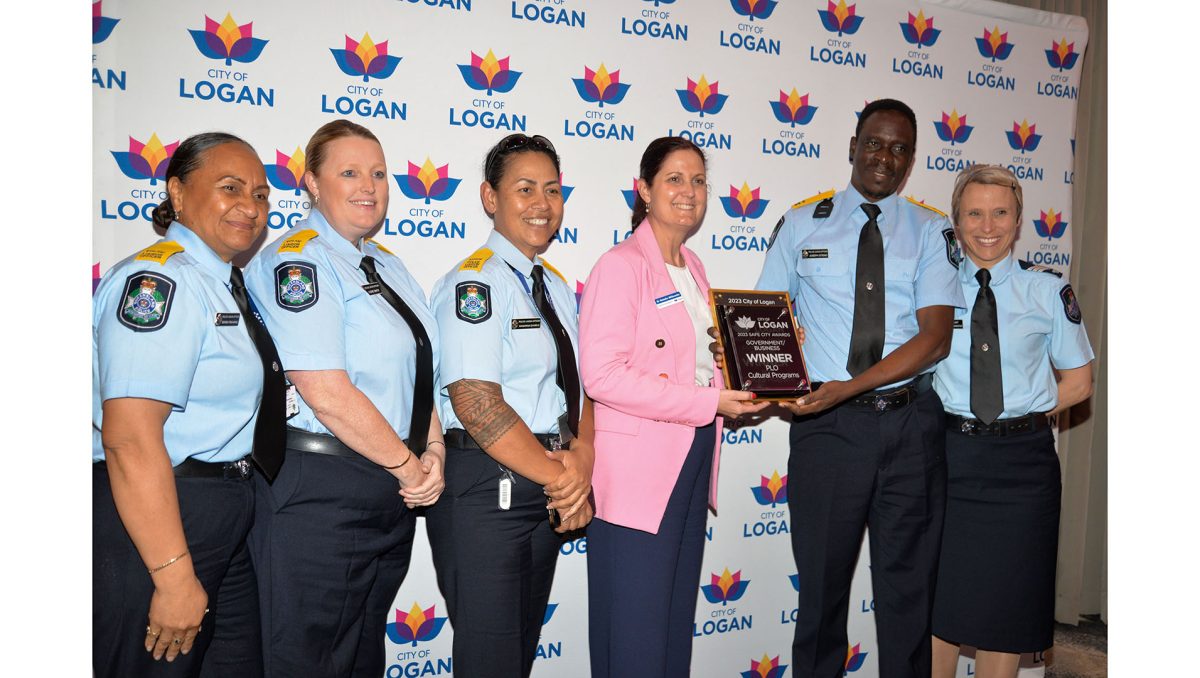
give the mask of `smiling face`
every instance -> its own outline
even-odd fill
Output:
[[[696,152],[686,149],[671,151],[663,161],[659,170],[649,183],[643,177],[638,180],[639,196],[649,205],[647,215],[653,226],[660,228],[678,229],[686,233],[695,229],[702,221],[706,212],[708,192],[706,170],[703,160]]]
[[[481,198],[486,211],[493,215],[495,229],[531,260],[546,247],[561,225],[564,210],[562,193],[558,173],[549,157],[543,153],[535,151],[515,153],[506,159],[498,186],[493,186],[486,181],[480,185]]]
[[[1016,201],[1013,189],[1007,186],[973,183],[964,187],[958,208],[958,219],[956,225],[956,234],[963,251],[979,268],[989,268],[1009,256],[1015,242],[1019,226]]]
[[[874,112],[864,123],[858,136],[852,138],[850,144],[850,154],[853,167],[850,184],[864,197],[875,203],[895,193],[903,181],[911,165],[915,143],[915,133],[909,121],[898,111],[884,109]]]
[[[267,224],[269,208],[269,189],[262,163],[251,149],[243,143],[227,142],[204,151],[200,165],[188,175],[186,183],[175,177],[169,180],[167,188],[179,221],[199,236],[223,261],[228,262],[235,256],[250,249]]]
[[[344,136],[328,142],[324,150],[325,156],[317,175],[307,170],[305,180],[319,210],[337,232],[348,240],[355,243],[376,227],[384,218],[388,204],[388,178],[382,147],[374,140],[358,136]]]

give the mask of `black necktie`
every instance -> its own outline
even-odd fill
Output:
[[[408,446],[413,453],[420,454],[425,450],[433,405],[433,357],[432,348],[427,332],[417,316],[393,289],[385,283],[378,274],[373,257],[364,255],[359,268],[365,272],[368,283],[377,284],[384,299],[395,309],[408,325],[413,336],[416,346],[416,364],[414,389]]]
[[[979,420],[986,424],[994,422],[1003,411],[1003,389],[996,303],[994,294],[990,287],[991,275],[989,269],[980,269],[974,274],[980,286],[973,308],[971,318],[970,387],[970,405],[972,411]]]
[[[273,483],[284,461],[286,441],[286,383],[277,351],[268,331],[255,311],[246,289],[242,273],[237,266],[232,266],[230,277],[231,293],[246,325],[247,331],[256,348],[263,366],[263,392],[254,432],[252,458],[269,483]]]
[[[885,309],[884,280],[884,251],[882,237],[876,220],[881,210],[874,203],[863,203],[860,208],[870,217],[861,230],[858,246],[855,282],[853,325],[847,367],[851,376],[857,376],[878,362],[882,356],[884,341]]]
[[[544,268],[540,265],[534,265],[532,272],[533,283],[532,294],[535,304],[551,331],[555,342],[558,361],[556,380],[558,385],[564,392],[567,403],[568,425],[572,434],[577,436],[580,412],[579,377],[573,349],[569,336],[556,314],[553,306],[548,299],[544,278]]]

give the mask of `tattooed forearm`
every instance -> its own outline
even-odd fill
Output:
[[[487,449],[497,442],[502,436],[520,421],[518,415],[503,399],[501,387],[493,382],[463,379],[448,385],[448,391],[452,406],[456,415],[467,431],[483,449]]]

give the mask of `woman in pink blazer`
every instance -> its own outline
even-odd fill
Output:
[[[708,194],[704,154],[690,140],[668,136],[652,142],[642,156],[632,236],[603,255],[592,270],[583,293],[580,312],[580,368],[585,390],[594,401],[595,459],[592,481],[597,512],[588,530],[589,630],[592,676],[688,676],[697,587],[701,570],[707,503],[714,506],[723,416],[737,417],[766,407],[748,402],[754,394],[719,388],[722,378],[709,351],[708,281],[698,257],[682,243],[703,221]]]

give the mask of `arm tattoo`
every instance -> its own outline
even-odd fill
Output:
[[[448,392],[456,415],[469,433],[481,447],[486,450],[496,443],[504,434],[520,421],[514,410],[504,401],[500,385],[486,381],[463,379],[448,385]]]

